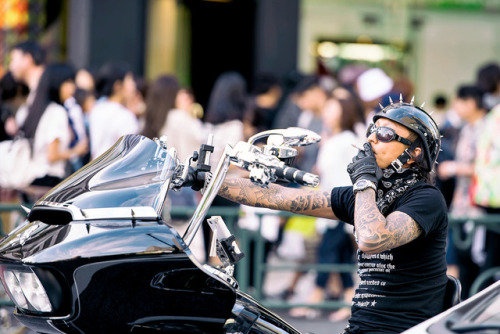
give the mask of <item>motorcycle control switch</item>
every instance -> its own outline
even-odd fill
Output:
[[[214,237],[211,249],[213,250],[214,246],[217,255],[221,261],[225,266],[233,265],[238,262],[244,257],[244,253],[241,251],[236,243],[234,235],[231,234],[221,216],[213,216],[207,220],[208,223],[213,232]]]

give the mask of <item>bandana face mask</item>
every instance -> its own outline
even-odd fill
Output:
[[[422,179],[421,173],[417,167],[404,168],[399,172],[398,172],[391,168],[383,169],[383,177],[379,185],[376,202],[381,213],[385,215],[393,202],[415,184]]]

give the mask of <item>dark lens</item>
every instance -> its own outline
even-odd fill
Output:
[[[374,124],[372,122],[368,127],[367,130],[366,135],[367,139],[374,131],[376,129]]]
[[[377,128],[377,139],[383,142],[389,142],[393,140],[394,138],[395,133],[393,129],[384,127],[381,127]]]

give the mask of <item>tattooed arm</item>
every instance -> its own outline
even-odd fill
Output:
[[[258,207],[263,207],[277,210],[293,212],[294,213],[331,219],[337,219],[334,215],[331,206],[330,193],[321,191],[283,187],[275,184],[270,184],[268,188],[262,188],[253,184],[250,180],[238,178],[239,179],[226,179],[219,191],[218,195],[235,202],[246,205]]]
[[[418,223],[408,215],[402,212],[398,211],[393,212],[385,218],[380,212],[375,201],[375,191],[371,189],[367,189],[356,194],[354,222],[355,229],[358,246],[362,251],[369,254],[382,252],[387,250],[392,249],[410,242],[422,234],[422,229]]]

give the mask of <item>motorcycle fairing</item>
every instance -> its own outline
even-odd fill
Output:
[[[235,293],[218,281],[206,275],[183,256],[171,257],[159,263],[158,258],[111,261],[88,264],[77,269],[74,275],[76,288],[78,292],[78,302],[85,306],[71,322],[85,333],[120,333],[129,332],[131,328],[159,322],[175,324],[181,321],[207,333],[220,333],[223,325],[230,314],[236,298]],[[183,277],[183,281],[171,281]],[[109,284],[110,279],[113,283]]]
[[[162,328],[176,328],[179,319],[205,333],[220,333],[225,321],[229,317],[236,298],[234,288],[193,260],[193,256],[175,231],[166,225],[149,222],[137,222],[134,228],[130,222],[112,221],[93,221],[87,231],[86,224],[73,222],[67,225],[49,225],[37,222],[40,226],[28,228],[29,238],[20,243],[11,239],[10,247],[3,247],[2,258],[10,257],[12,267],[30,265],[36,268],[43,268],[57,276],[61,287],[65,287],[62,293],[72,301],[69,307],[58,309],[52,314],[41,314],[37,316],[21,310],[16,310],[16,317],[31,328],[38,328],[45,333],[72,332],[76,329],[84,333],[118,333],[129,332],[134,328],[152,328],[161,324]],[[49,332],[50,327],[59,329]]]
[[[178,173],[174,150],[167,152],[164,146],[138,135],[126,135],[101,156],[75,173],[46,194],[29,213],[27,221],[0,242],[0,264],[15,267],[31,266],[35,271],[49,271],[59,281],[68,302],[54,312],[33,312],[17,308],[15,314],[20,321],[36,331],[47,333],[144,333],[148,332],[187,333],[233,333],[232,321],[237,322],[243,333],[298,333],[256,302],[238,291],[237,282],[224,270],[199,263],[189,250],[190,238],[186,244],[176,231],[161,221],[161,214],[173,176]],[[196,219],[202,219],[203,209],[198,209]]]
[[[109,218],[157,219],[161,214],[172,177],[177,166],[177,161],[167,150],[148,138],[138,135],[125,135],[118,142],[102,155],[76,172],[52,189],[35,204],[28,217],[29,221],[40,220],[53,224],[66,224],[70,221]]]

